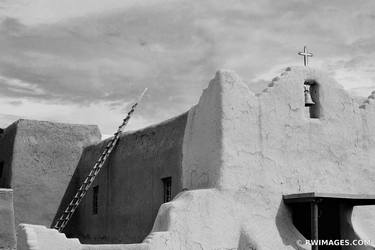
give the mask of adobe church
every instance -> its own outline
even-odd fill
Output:
[[[0,134],[0,249],[16,249],[25,250],[90,250],[99,249],[154,250],[239,249],[243,250],[308,249],[375,249],[371,244],[339,246],[326,245],[312,246],[305,244],[307,240],[323,239],[328,240],[345,239],[352,243],[361,240],[375,240],[375,150],[375,91],[363,102],[359,102],[325,73],[309,67],[290,67],[271,81],[266,89],[259,93],[253,93],[235,72],[224,70],[218,71],[202,94],[198,103],[185,113],[159,124],[137,131],[124,133],[95,181],[62,233],[51,228],[66,207],[100,155],[109,139],[102,141],[98,127],[25,120],[19,120],[8,127]]]

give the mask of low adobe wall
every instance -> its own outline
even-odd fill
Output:
[[[13,198],[13,191],[10,189],[0,189],[0,250],[12,250],[16,248],[16,244],[15,225],[14,221]]]
[[[18,239],[17,249],[20,250],[92,250],[166,250],[173,250],[180,249],[177,244],[173,244],[173,239],[169,233],[155,233],[148,237],[151,238],[140,244],[103,244],[91,245],[81,244],[79,240],[75,238],[66,238],[65,234],[61,233],[54,229],[50,229],[43,226],[24,224],[20,224],[17,231]]]

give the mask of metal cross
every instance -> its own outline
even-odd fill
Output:
[[[304,56],[304,66],[307,66],[308,64],[308,57],[312,57],[313,55],[312,53],[308,52],[306,46],[304,46],[304,51],[302,52],[298,52],[298,55]]]

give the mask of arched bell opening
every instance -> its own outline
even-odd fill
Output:
[[[306,80],[304,83],[304,91],[305,107],[308,109],[309,117],[313,119],[319,119],[321,115],[319,93],[320,95],[319,89],[319,85],[316,81],[312,80]]]

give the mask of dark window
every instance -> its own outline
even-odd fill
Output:
[[[318,216],[319,225],[318,226],[318,240],[329,240],[342,239],[342,236],[340,234],[340,227],[344,227],[348,225],[340,225],[340,208],[336,201],[324,201],[319,203]],[[311,219],[312,213],[311,204],[307,203],[296,203],[291,205],[292,211],[292,217],[293,223],[301,234],[307,239],[312,240],[312,230]],[[331,250],[338,249],[342,248],[338,246],[319,246],[319,250],[323,250],[327,249]]]
[[[98,198],[99,186],[95,186],[93,189],[93,214],[98,214]]]
[[[172,178],[170,177],[165,177],[167,178],[162,178],[163,186],[163,202],[169,202],[171,200],[172,196],[171,190],[172,184]]]
[[[5,162],[0,162],[0,179],[1,179],[3,175],[4,163]]]

